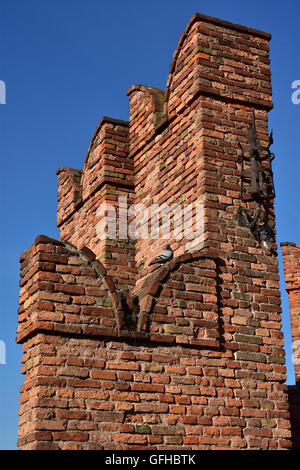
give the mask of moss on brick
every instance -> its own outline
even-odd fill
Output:
[[[207,54],[215,56],[219,54],[218,53],[217,50],[216,50],[209,48],[201,46],[196,46],[193,50],[191,56],[192,54],[192,57],[196,55],[198,52],[202,52]]]
[[[99,306],[110,307],[112,306],[112,304],[111,300],[103,298],[99,298],[97,302]]]
[[[188,135],[189,131],[187,128],[185,131],[184,131],[180,134],[180,138],[183,139]]]
[[[108,170],[104,170],[103,175],[105,176],[109,176],[122,179],[125,179],[126,175],[122,173],[110,171]]]
[[[135,432],[139,434],[150,434],[151,432],[151,427],[149,425],[145,424],[140,424],[142,425],[135,425]]]

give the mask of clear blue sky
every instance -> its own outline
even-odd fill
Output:
[[[193,14],[199,12],[269,32],[274,36],[271,42],[271,62],[274,109],[269,113],[270,127],[274,129],[275,142],[272,148],[276,155],[273,165],[275,176],[278,241],[300,242],[299,229],[299,127],[300,105],[291,104],[292,82],[300,79],[299,60],[299,0],[276,2],[269,0],[253,0],[249,2],[224,0],[204,1],[153,0],[149,3],[141,0],[107,2],[98,0],[0,0],[0,79],[7,83],[6,105],[0,105],[0,148],[2,179],[1,198],[1,292],[0,339],[6,343],[6,365],[0,365],[0,449],[16,449],[19,389],[24,377],[20,374],[21,346],[16,345],[19,271],[19,255],[31,245],[37,235],[42,233],[58,239],[59,233],[56,227],[57,183],[56,168],[63,166],[82,168],[90,140],[101,117],[105,115],[128,120],[128,99],[125,91],[136,82],[164,89],[170,64],[179,38]],[[288,304],[283,282],[281,249],[279,251],[283,316],[283,328],[286,346],[288,376],[287,383],[294,383]]]

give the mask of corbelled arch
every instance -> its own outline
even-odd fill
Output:
[[[224,265],[224,261],[208,248],[203,249],[186,253],[175,258],[146,277],[139,289],[132,291],[131,296],[139,299],[139,314],[137,326],[138,331],[156,335],[163,341],[210,347],[220,347],[221,304],[219,294],[220,285],[219,266]]]

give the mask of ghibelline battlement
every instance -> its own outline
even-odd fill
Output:
[[[195,13],[180,38],[170,67],[165,90],[138,84],[129,88],[129,121],[103,117],[91,140],[82,170],[63,168],[58,169],[58,204],[57,223],[60,229],[60,241],[40,235],[21,257],[21,270],[18,342],[23,344],[22,371],[26,378],[21,388],[19,446],[23,449],[122,449],[166,450],[211,449],[289,449],[295,442],[289,401],[281,325],[281,307],[275,224],[271,142],[268,126],[268,112],[273,107],[269,53],[270,34]],[[297,407],[297,392],[293,390],[293,406]]]

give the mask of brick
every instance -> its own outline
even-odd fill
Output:
[[[57,419],[59,420],[40,420],[36,425],[36,429],[39,430],[48,431],[52,431],[65,430],[67,426],[67,424],[66,420],[61,420]]]
[[[121,434],[119,435],[114,435],[112,436],[113,440],[119,443],[136,444],[146,444],[147,442],[147,435],[137,435],[125,434]]]
[[[127,362],[115,361],[113,362],[107,362],[106,366],[108,369],[123,370],[134,370],[136,371],[140,369],[140,366],[138,362],[134,362],[130,361]]]
[[[181,436],[166,436],[165,439],[165,444],[174,445],[181,445],[183,440]]]
[[[100,379],[109,380],[113,380],[113,381],[117,379],[117,375],[116,372],[103,370],[91,370],[90,373],[90,377],[93,379]]]
[[[260,362],[265,363],[266,361],[266,356],[262,354],[253,352],[243,351],[237,351],[235,354],[236,359],[239,360],[251,361],[256,362]]]
[[[74,295],[84,295],[85,291],[84,287],[76,285],[73,285],[63,284],[58,283],[54,285],[54,290],[60,292],[62,292]]]
[[[139,424],[135,425],[135,432],[139,434],[150,434],[151,432],[151,427],[149,425],[145,424],[137,425]]]
[[[239,334],[235,334],[234,337],[235,340],[240,343],[260,344],[262,344],[262,339],[259,337],[251,335]]]
[[[87,441],[89,437],[88,433],[84,432],[53,432],[53,440],[56,441],[77,441],[82,442]]]
[[[152,432],[154,435],[157,434],[167,436],[175,436],[184,434],[184,428],[179,426],[167,426],[157,425],[153,425],[152,428]]]
[[[148,413],[146,412],[153,413],[166,413],[168,409],[168,405],[163,404],[151,403],[137,403],[133,406],[135,407],[135,411],[139,413]]]
[[[89,373],[87,369],[78,367],[70,366],[69,367],[65,367],[57,371],[57,375],[64,376],[77,377],[81,377],[83,378],[88,377]]]
[[[163,385],[153,384],[139,383],[135,383],[137,384],[131,384],[131,390],[134,391],[153,392],[160,392],[160,393],[164,392],[164,387]]]
[[[93,414],[93,417],[94,421],[99,422],[113,422],[120,423],[123,421],[124,415],[122,412],[97,412]]]
[[[85,420],[89,420],[90,418],[90,413],[85,411],[73,410],[57,410],[56,414],[57,418],[59,418],[64,419],[64,418],[68,419]]]

